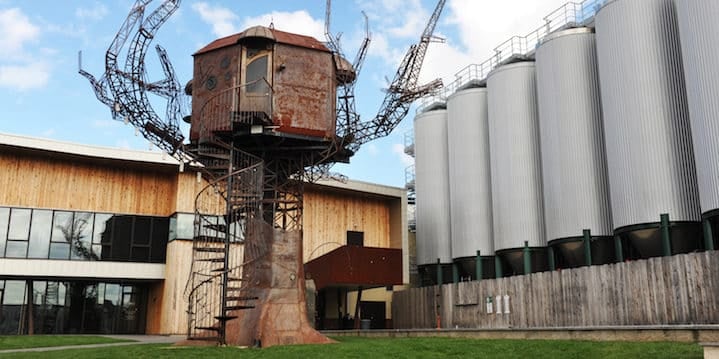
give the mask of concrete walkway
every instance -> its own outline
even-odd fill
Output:
[[[0,350],[0,354],[26,352],[41,352],[72,349],[97,348],[116,346],[134,345],[143,344],[153,344],[174,343],[185,339],[185,336],[177,335],[168,336],[152,335],[99,335],[99,336],[118,339],[133,340],[129,342],[106,343],[102,344],[74,345],[62,346],[16,349]]]

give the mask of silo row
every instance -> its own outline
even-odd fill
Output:
[[[565,30],[548,35],[535,52],[536,62],[509,63],[492,71],[487,78],[487,89],[462,89],[448,99],[445,116],[449,115],[448,172],[434,172],[435,176],[444,177],[450,194],[451,215],[446,219],[450,234],[442,243],[464,274],[472,268],[462,263],[470,263],[476,249],[488,257],[496,253],[498,274],[527,272],[526,265],[537,271],[556,266],[563,267],[607,263],[626,258],[642,258],[716,248],[717,242],[712,234],[719,231],[719,93],[719,60],[707,52],[717,48],[719,27],[711,15],[719,14],[719,2],[678,0],[652,0],[619,0],[607,3],[595,16],[596,34],[589,27]],[[418,188],[418,207],[423,200],[422,191]],[[417,153],[418,183],[421,154]]]

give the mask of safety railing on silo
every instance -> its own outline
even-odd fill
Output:
[[[595,15],[604,4],[615,0],[587,0],[580,2],[568,2],[544,17],[544,24],[525,36],[514,36],[494,48],[494,54],[484,62],[477,64],[471,64],[457,72],[453,81],[446,85],[442,90],[421,99],[417,108],[418,113],[423,111],[434,103],[446,101],[447,97],[466,84],[472,81],[484,82],[491,71],[501,65],[513,61],[531,58],[536,48],[546,36],[556,31],[573,27],[584,26],[592,22]]]
[[[410,156],[414,157],[414,134],[413,130],[410,130],[404,133],[404,153]]]
[[[410,191],[414,192],[415,188],[415,167],[416,166],[412,165],[405,168],[405,181],[406,185],[405,186],[408,191]]]
[[[415,207],[416,203],[415,180],[415,166],[413,165],[405,168],[405,179],[406,183],[405,187],[407,191],[407,199],[408,205],[407,212],[408,226],[409,230],[413,232],[416,231],[416,222]]]

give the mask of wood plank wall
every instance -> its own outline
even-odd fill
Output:
[[[364,246],[373,247],[390,248],[390,213],[391,201],[384,199],[353,194],[333,192],[328,190],[323,191],[307,188],[304,197],[303,223],[304,227],[303,250],[303,261],[307,262],[339,247],[346,244],[347,231],[364,231]]]
[[[26,154],[0,153],[0,189],[0,204],[10,206],[75,210],[129,214],[167,216],[175,212],[180,197],[184,198],[180,203],[183,211],[193,212],[185,197],[191,200],[194,208],[194,196],[187,192],[197,192],[195,174],[190,172],[179,174],[168,169],[160,170],[147,169],[152,165],[141,167],[118,165],[118,161],[105,164],[93,163],[83,160],[75,160],[54,158],[50,155],[37,156]],[[178,192],[178,176],[182,179],[181,185],[184,190]]]
[[[589,326],[697,324],[719,324],[719,251],[703,252],[581,268],[505,278],[443,285],[441,289],[434,287],[416,288],[394,293],[392,308],[394,327],[398,329],[423,328],[437,328],[434,307],[439,302],[442,328],[523,328]],[[486,314],[485,297],[510,296],[510,314]]]

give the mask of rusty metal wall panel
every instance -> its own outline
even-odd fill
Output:
[[[190,130],[190,140],[194,141],[198,140],[201,126],[201,115],[202,108],[209,99],[223,91],[229,89],[240,82],[240,74],[239,70],[241,50],[241,45],[234,45],[214,51],[196,55],[194,58],[193,81],[192,106],[192,122]]]
[[[613,221],[614,229],[632,225],[658,222],[661,213],[668,213],[672,221],[698,221],[700,217],[699,200],[679,40],[675,8],[672,0],[616,0],[605,5],[595,17],[597,49]]]
[[[393,249],[347,245],[338,248],[309,262],[304,265],[306,276],[314,280],[317,290],[335,286],[361,286],[365,288],[372,287],[402,284],[402,249]]]
[[[278,44],[275,46],[274,59],[273,100],[274,104],[273,114],[275,125],[281,126],[276,131],[316,137],[334,137],[336,116],[335,111],[336,88],[334,64],[330,53],[291,46]]]

